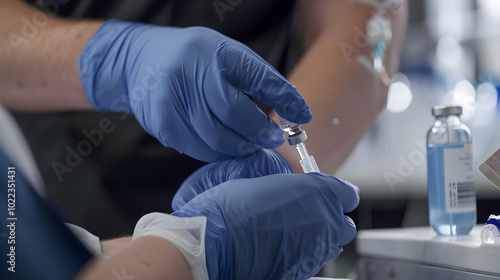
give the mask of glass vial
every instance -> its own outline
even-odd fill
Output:
[[[429,215],[430,224],[439,235],[467,235],[476,223],[476,192],[474,182],[474,171],[472,157],[472,138],[470,130],[461,120],[462,106],[434,106],[431,114],[437,118],[427,134],[428,193]]]

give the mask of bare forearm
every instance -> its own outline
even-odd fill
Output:
[[[0,0],[0,103],[12,109],[37,111],[54,110],[87,109],[92,108],[85,97],[82,87],[78,67],[78,57],[83,48],[103,22],[91,21],[72,21],[60,19],[15,0]]]
[[[374,80],[370,74],[355,61],[354,54],[348,57],[341,47],[348,45],[354,47],[357,53],[363,53],[369,56],[372,48],[368,43],[360,44],[364,40],[363,35],[367,20],[372,16],[372,8],[366,5],[349,3],[341,1],[315,0],[304,7],[305,12],[304,39],[306,50],[305,54],[288,78],[298,89],[308,103],[313,113],[313,119],[311,123],[303,126],[309,137],[306,143],[310,153],[314,155],[322,172],[332,174],[344,161],[366,131],[370,128],[377,116],[384,107],[386,103],[387,88]],[[391,15],[393,23],[397,28],[393,30],[394,38],[388,49],[386,64],[390,73],[394,72],[398,65],[399,50],[404,33],[406,18],[406,10],[402,9],[399,14]],[[278,149],[293,167],[295,171],[300,171],[297,152],[288,145],[284,145]],[[335,8],[336,4],[331,3],[344,3]],[[311,18],[312,13],[317,17]]]
[[[172,244],[163,238],[152,236],[145,236],[129,242],[118,249],[114,249],[108,259],[97,259],[87,266],[77,279],[82,280],[99,280],[101,279],[106,280],[115,278],[120,279],[142,279],[146,280],[165,279],[192,279],[192,276],[189,265],[179,250]]]

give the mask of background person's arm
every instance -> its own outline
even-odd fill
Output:
[[[366,23],[374,12],[372,7],[352,1],[311,0],[302,0],[300,6],[305,53],[288,78],[291,83],[295,85],[310,107],[313,114],[313,121],[302,127],[307,133],[309,137],[305,143],[309,151],[315,158],[321,171],[330,175],[341,165],[364,134],[372,125],[377,116],[386,104],[387,87],[381,85],[363,68],[355,60],[354,53],[346,57],[340,46],[350,45],[358,52],[370,56],[373,48],[369,43],[359,44],[364,41]],[[387,14],[392,20],[393,38],[387,49],[386,66],[389,75],[396,71],[399,63],[399,53],[405,32],[407,19],[407,7],[405,3],[401,8],[393,7]],[[295,172],[302,172],[299,162],[299,157],[296,148],[285,143],[278,150],[290,164]],[[338,124],[334,126],[332,119],[338,119]],[[359,34],[356,30],[360,30],[364,34]]]
[[[78,68],[78,58],[83,48],[103,22],[93,21],[71,21],[58,18],[18,1],[12,0],[0,0],[0,103],[11,109],[20,110],[44,111],[49,110],[92,109],[84,94]]]
[[[163,238],[154,236],[144,236],[129,242],[113,252],[108,259],[96,259],[85,268],[77,280],[87,280],[132,279],[150,280],[161,279],[193,279],[189,265],[180,251],[171,243]]]

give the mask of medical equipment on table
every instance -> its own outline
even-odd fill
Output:
[[[293,123],[281,117],[279,117],[281,125],[283,130],[288,133],[288,141],[290,145],[294,146],[295,144],[301,158],[300,163],[303,169],[304,173],[316,172],[320,172],[318,167],[313,156],[308,154],[305,144],[303,143],[307,138],[306,132],[300,128],[300,124]]]
[[[481,240],[483,244],[496,244],[500,245],[500,215],[496,216],[494,215],[490,215],[488,219],[486,224],[481,231]]]
[[[499,247],[495,244],[485,244],[481,242],[480,235],[483,225],[476,225],[468,235],[454,236],[445,236],[437,235],[431,227],[412,227],[392,229],[378,229],[358,230],[356,240],[356,250],[360,257],[358,264],[358,280],[403,279],[418,279],[435,280],[450,279],[473,280],[487,280],[500,279],[500,268],[498,264],[500,260]]]
[[[460,116],[463,110],[461,106],[433,106],[432,115],[436,118],[432,127],[428,130],[427,140],[428,189],[429,219],[430,225],[441,235],[467,235],[476,223],[476,200],[475,173],[473,169],[472,150],[472,138],[470,129],[461,121]]]

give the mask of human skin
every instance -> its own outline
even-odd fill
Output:
[[[184,279],[188,280],[193,279],[189,265],[180,251],[171,243],[164,238],[153,236],[144,236],[133,240],[129,237],[122,238],[101,242],[103,253],[108,258],[95,258],[89,262],[76,279],[79,280],[106,280],[113,279],[119,276],[128,279],[160,280],[161,279]]]
[[[347,44],[355,48],[358,53],[370,56],[373,48],[370,44],[364,44],[359,31],[364,33],[366,24],[374,12],[372,6],[351,1],[312,0],[301,0],[300,5],[304,49],[305,53],[287,78],[291,83],[295,85],[310,107],[314,117],[310,123],[302,126],[308,136],[305,143],[310,154],[314,156],[322,173],[333,174],[345,160],[361,138],[372,125],[377,116],[386,105],[388,88],[375,80],[365,69],[358,64],[353,56],[346,56],[341,47]],[[391,19],[393,38],[387,47],[385,66],[389,75],[397,71],[400,51],[407,25],[407,3],[403,2],[400,6],[393,6],[384,14]],[[302,172],[299,162],[300,159],[296,148],[286,143],[277,149],[285,158],[295,172]],[[337,120],[334,125],[333,119]]]
[[[92,107],[85,97],[82,86],[78,66],[78,57],[86,44],[103,23],[98,21],[70,21],[57,18],[35,9],[20,1],[12,0],[0,0],[0,16],[1,20],[0,29],[0,102],[9,109],[25,111],[85,110],[92,110]],[[30,22],[34,28],[28,28],[26,22]]]
[[[123,237],[115,238],[111,239],[103,240],[99,243],[101,243],[101,250],[103,254],[103,255],[108,256],[112,254],[118,249],[131,242],[132,240],[132,236],[125,236]]]

